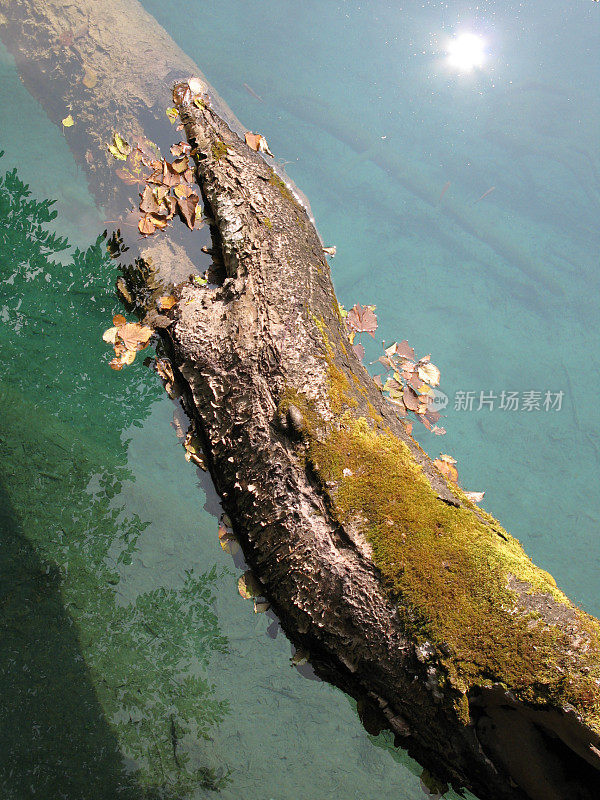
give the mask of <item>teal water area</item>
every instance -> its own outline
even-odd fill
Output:
[[[262,133],[310,201],[323,239],[339,248],[331,267],[341,303],[376,303],[380,326],[366,358],[377,358],[380,340],[406,339],[441,368],[447,436],[417,435],[431,455],[446,451],[456,457],[462,486],[487,491],[484,503],[583,608],[600,615],[597,470],[599,450],[597,321],[600,198],[598,12],[594,2],[546,3],[542,11],[512,3],[467,5],[330,2],[176,2],[161,4],[146,0],[145,6],[194,60],[248,128]],[[235,589],[240,566],[217,545],[218,505],[209,485],[185,459],[172,424],[175,407],[140,360],[121,372],[111,372],[102,333],[119,307],[113,293],[115,268],[100,238],[104,223],[61,135],[21,86],[9,56],[0,56],[1,137],[0,184],[0,524],[3,538],[0,554],[0,790],[5,798],[235,798],[285,800],[301,798],[421,798],[420,768],[385,737],[366,734],[349,699],[329,685],[307,679],[289,665],[290,646],[266,615],[256,615]],[[457,75],[445,63],[445,42],[458,28],[476,30],[486,41],[487,60],[481,69]],[[501,410],[501,392],[541,392],[539,411]],[[543,410],[544,392],[564,392],[560,410]],[[473,410],[454,409],[459,393],[473,392]],[[19,136],[15,134],[13,107],[19,107]]]

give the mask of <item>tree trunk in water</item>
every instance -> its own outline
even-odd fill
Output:
[[[183,390],[186,407],[205,446],[209,468],[251,566],[294,644],[307,650],[317,673],[356,697],[368,730],[388,726],[403,746],[441,780],[471,789],[483,800],[591,800],[600,794],[600,624],[571,604],[548,574],[533,565],[515,540],[438,472],[373,382],[349,344],[318,235],[296,191],[230,129],[228,110],[214,98],[211,107],[180,106],[188,140],[196,150],[197,178],[211,218],[214,282],[202,288],[184,278],[200,268],[197,249],[162,232],[139,252],[166,281],[178,282],[171,324],[161,330]],[[125,207],[126,195],[119,189],[105,147],[113,131],[151,136],[170,101],[165,83],[199,71],[133,0],[68,4],[38,0],[3,1],[4,36],[26,81],[57,123],[71,109],[76,121],[68,142],[88,173],[95,196],[113,213]],[[98,81],[87,95],[80,84],[90,69]],[[120,39],[115,33],[126,18],[138,20]]]

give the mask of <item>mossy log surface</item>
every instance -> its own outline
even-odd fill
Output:
[[[349,345],[319,238],[295,193],[209,108],[179,107],[188,140],[197,150],[197,178],[214,223],[213,247],[224,263],[219,286],[183,286],[169,335],[174,361],[187,388],[188,408],[205,440],[211,473],[252,567],[294,642],[308,649],[317,672],[357,697],[365,717],[378,717],[431,772],[457,787],[468,787],[484,800],[597,798],[600,781],[600,624],[573,605],[548,574],[531,563],[518,542],[439,473],[374,384]]]
[[[181,108],[189,141],[199,148],[197,177],[209,212],[219,284],[199,288],[183,278],[208,266],[195,263],[199,248],[166,232],[130,250],[152,264],[161,285],[180,281],[171,325],[162,332],[184,387],[187,410],[204,438],[210,470],[248,558],[293,642],[308,649],[317,672],[356,697],[367,727],[389,726],[407,750],[443,780],[472,789],[482,800],[583,800],[600,797],[600,624],[574,607],[501,526],[446,482],[412,438],[349,347],[318,236],[296,194],[224,122],[230,111],[213,96],[211,109]],[[113,132],[152,137],[170,102],[166,86],[199,71],[135,0],[0,0],[2,35],[28,88],[57,124],[71,110],[77,122],[65,136],[88,177],[92,191],[111,216],[122,213],[131,194],[117,180],[105,147]],[[90,89],[82,83],[87,70],[98,82]]]

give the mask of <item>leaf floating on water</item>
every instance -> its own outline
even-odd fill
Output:
[[[421,404],[418,396],[416,392],[409,386],[405,386],[403,392],[403,400],[406,407],[409,411],[418,412],[419,408]]]
[[[417,371],[421,380],[425,381],[433,387],[438,386],[440,379],[440,371],[434,364],[418,362],[417,365]]]
[[[114,144],[110,144],[107,148],[114,158],[119,160],[126,161],[127,160],[127,156],[120,152],[118,148]]]
[[[150,216],[144,216],[139,220],[138,224],[138,228],[141,234],[146,235],[150,235],[154,233],[156,229],[156,227]]]
[[[177,108],[173,107],[166,109],[166,114],[172,124],[177,120],[178,116],[178,112]]]
[[[159,203],[151,187],[150,186],[146,186],[141,196],[141,201],[139,207],[140,211],[146,214],[157,213],[160,207]]]
[[[170,167],[178,174],[184,173],[189,167],[189,162],[187,157],[184,157],[174,160]]]
[[[231,555],[236,555],[240,548],[239,543],[232,532],[225,527],[222,523],[220,523],[218,533],[219,541],[223,550]]]
[[[192,189],[185,184],[180,184],[174,187],[174,193],[177,198],[184,198],[189,197],[192,193]]]
[[[136,322],[137,323],[127,323],[119,327],[118,334],[123,343],[128,350],[133,350],[140,349],[148,343],[153,333],[151,328]]]
[[[257,601],[255,598],[254,603],[254,613],[264,613],[270,609],[270,603],[267,601]]]
[[[121,356],[121,360],[124,365],[131,365],[135,359],[136,355],[136,350],[128,348]]]
[[[118,332],[118,327],[115,326],[108,329],[104,332],[102,337],[105,342],[113,345],[116,343]]]
[[[245,141],[248,146],[255,151],[266,153],[272,157],[274,157],[268,146],[266,139],[262,134],[256,134],[249,131],[245,133]]]
[[[251,570],[247,570],[238,580],[238,591],[241,597],[245,599],[251,599],[262,595],[262,588],[259,582],[253,574]]]
[[[414,349],[410,346],[406,340],[404,340],[398,344],[397,342],[384,350],[389,357],[396,355],[402,358],[406,358],[414,361],[415,355]]]
[[[96,72],[92,68],[87,68],[82,80],[82,82],[85,87],[90,89],[95,87],[98,81],[98,77]]]
[[[260,135],[249,132],[245,132],[245,141],[248,146],[252,149],[256,151],[259,149],[258,144]]]
[[[72,127],[75,123],[73,116],[70,113],[68,116],[61,120],[63,127],[68,128],[68,127]]]
[[[118,327],[122,325],[126,324],[126,318],[121,314],[117,314],[113,316],[113,325]]]
[[[433,463],[444,476],[453,483],[458,484],[458,472],[455,466],[456,460],[449,456],[442,454],[439,459],[435,459]]]
[[[123,156],[127,157],[131,153],[132,149],[130,144],[123,139],[116,131],[113,135],[113,141],[115,146]]]
[[[467,498],[474,503],[478,503],[482,501],[486,492],[466,491],[464,493]]]
[[[172,145],[170,149],[171,154],[176,158],[179,158],[184,155],[189,155],[191,151],[191,147],[188,143],[184,142],[179,142],[179,143]]]
[[[170,310],[176,305],[177,301],[175,297],[171,295],[167,296],[162,296],[158,298],[157,304],[159,309],[164,311],[165,310]]]
[[[199,201],[199,196],[192,192],[188,197],[181,198],[177,198],[177,205],[184,220],[190,229],[193,230],[196,218],[196,211]]]
[[[119,357],[115,357],[109,362],[109,366],[114,370],[118,371],[122,370],[124,365],[122,361]]]
[[[150,217],[155,227],[161,230],[167,227],[168,222],[167,219],[162,216],[152,214]]]
[[[444,462],[453,465],[455,465],[458,461],[451,456],[447,454],[440,454],[440,459]]]
[[[351,330],[358,332],[367,332],[373,335],[378,326],[377,322],[377,318],[371,307],[367,306],[362,306],[358,303],[348,312],[347,323]]]

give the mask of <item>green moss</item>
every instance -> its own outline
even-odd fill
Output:
[[[328,491],[341,524],[359,524],[373,551],[373,560],[391,597],[396,601],[408,636],[437,645],[439,660],[445,665],[449,682],[462,694],[474,685],[503,684],[512,688],[520,699],[533,703],[554,698],[571,704],[600,726],[600,709],[596,679],[600,678],[600,632],[596,622],[572,606],[549,574],[533,565],[517,540],[510,536],[494,518],[470,504],[457,486],[456,493],[466,506],[457,508],[441,502],[406,444],[384,429],[376,430],[364,419],[352,417],[349,383],[344,373],[335,367],[325,331],[321,322],[329,371],[332,410],[339,415],[334,426],[327,426],[305,396],[289,391],[280,406],[297,405],[305,418],[305,458]],[[510,575],[530,585],[532,593],[548,595],[576,615],[576,623],[588,645],[578,656],[577,680],[569,682],[569,664],[562,660],[562,634],[559,628],[542,620],[538,612],[517,611],[517,597],[508,585]],[[456,714],[466,723],[469,717],[467,700],[457,699]],[[581,677],[580,666],[589,667],[588,676]]]
[[[269,179],[269,183],[273,186],[278,189],[279,193],[287,200],[294,204],[296,207],[300,207],[296,199],[293,194],[282,179],[277,174],[273,169],[271,172]]]
[[[535,592],[548,594],[561,603],[568,603],[550,575],[534,566],[517,542],[493,520],[493,525],[480,521],[470,508],[455,508],[440,501],[405,444],[386,431],[374,431],[364,419],[355,420],[346,414],[339,429],[332,430],[325,439],[314,438],[309,445],[309,457],[324,483],[337,485],[333,500],[341,522],[364,521],[363,530],[373,549],[374,560],[391,595],[397,599],[405,622],[412,634],[439,644],[444,641],[453,657],[447,659],[452,681],[462,691],[483,678],[521,689],[523,699],[535,700],[539,692],[562,691],[565,678],[556,661],[556,647],[561,635],[557,627],[545,625],[536,613],[515,613],[516,595],[506,586],[510,574],[528,582]],[[592,641],[590,665],[597,674],[600,649],[597,631],[587,625],[585,615],[577,612]],[[569,698],[576,706],[581,687],[575,687]],[[582,694],[597,703],[598,691],[591,696],[586,686]]]
[[[219,140],[212,143],[211,147],[211,151],[214,159],[218,161],[227,154],[227,147],[223,141]]]

